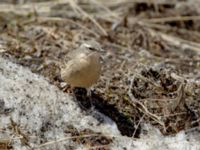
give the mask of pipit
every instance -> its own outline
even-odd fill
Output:
[[[67,62],[64,63],[61,67],[61,78],[67,83],[71,85],[71,87],[75,87],[86,88],[86,89],[90,87],[97,82],[100,76],[101,72],[101,56],[100,52],[102,52],[102,50],[100,46],[97,42],[93,41],[88,42],[84,43],[80,46],[80,47],[73,51],[68,54],[66,60],[67,58]]]

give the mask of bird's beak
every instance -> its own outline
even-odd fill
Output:
[[[101,64],[105,62],[104,58],[101,56],[100,55],[100,60]]]
[[[105,50],[101,48],[100,48],[98,52],[102,53],[101,54],[105,53]]]

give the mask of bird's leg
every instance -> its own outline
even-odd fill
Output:
[[[90,99],[88,102],[88,98],[87,91],[85,88],[74,88],[73,91],[74,96],[76,101],[77,101],[79,105],[82,109],[87,110],[91,108],[91,104]]]
[[[92,93],[91,88],[87,88],[87,97],[91,97],[92,95]]]
[[[92,100],[92,89],[91,88],[87,88],[87,96],[89,99],[90,104],[91,108],[92,111],[94,108],[94,106]]]

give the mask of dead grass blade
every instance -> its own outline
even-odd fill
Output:
[[[85,17],[89,19],[99,28],[103,35],[107,36],[108,35],[105,29],[97,22],[95,18],[87,13],[80,7],[78,5],[75,1],[71,0],[69,0],[69,3],[73,9],[78,11],[80,13]]]

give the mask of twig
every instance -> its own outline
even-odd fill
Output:
[[[94,17],[85,12],[82,8],[77,5],[77,3],[72,0],[69,0],[69,2],[72,8],[76,9],[77,10],[83,15],[88,18],[100,29],[102,33],[106,36],[108,35],[104,28],[93,18]]]
[[[139,126],[143,120],[145,116],[145,114],[143,114],[143,115],[140,119],[135,128],[135,132],[134,130],[132,137],[133,139]],[[131,149],[131,146],[133,142],[132,140],[131,142],[128,149],[129,150]]]
[[[189,34],[193,36],[196,36],[196,38],[200,38],[200,33],[196,31],[189,30],[182,28],[173,27],[168,25],[160,24],[153,23],[147,22],[145,22],[139,21],[139,25],[140,24],[143,26],[150,28],[161,30],[165,32],[170,31],[175,31],[181,33],[187,33],[187,35]]]
[[[113,17],[119,20],[120,19],[119,15],[118,15],[112,11],[107,7],[103,4],[105,3],[100,2],[102,1],[92,0],[92,2],[98,5],[104,9],[106,11],[112,15],[110,16],[114,16]],[[106,14],[107,16],[107,13]]]
[[[14,121],[11,116],[10,120],[12,129],[13,129],[13,132],[17,135],[23,137],[21,138],[20,139],[21,143],[29,147],[30,149],[31,147],[29,143],[29,136],[23,133],[16,122],[14,122]]]
[[[143,120],[145,116],[145,114],[143,114],[143,115],[140,119],[138,123],[135,128],[135,130],[132,136],[132,139],[134,137],[139,126]]]
[[[82,25],[84,24],[80,24],[70,19],[65,18],[53,17],[38,17],[38,21],[41,23],[42,22],[48,21],[63,22],[67,22],[65,23],[69,22],[74,24],[83,29],[96,36],[97,38],[98,36],[98,34],[84,26]]]
[[[154,30],[149,28],[149,30],[148,28],[150,34],[153,36],[159,36],[165,41],[177,47],[179,47],[183,49],[189,48],[191,50],[198,52],[200,55],[200,44],[198,43],[197,43],[190,41],[179,38],[172,36],[166,34],[161,32],[157,31]]]
[[[111,145],[109,144],[105,144],[107,145],[102,145],[90,147],[86,147],[89,149],[87,150],[97,150],[102,148],[109,147]]]
[[[141,108],[143,110],[143,114],[144,113],[152,119],[158,123],[162,126],[164,127],[164,123],[160,121],[160,118],[154,114],[153,114],[150,112],[148,110],[139,100],[136,100],[131,91],[133,84],[133,80],[132,78],[128,93],[129,98],[133,101],[130,103],[130,104],[134,106],[135,104],[134,103],[138,104]]]
[[[155,1],[145,0],[115,0],[111,1],[105,0],[101,0],[102,2],[103,3],[108,6],[118,5],[122,5],[128,3],[141,3],[156,4],[165,4],[172,5],[177,3],[177,0],[169,0],[171,1],[167,0],[155,0],[157,1],[153,0]]]
[[[138,77],[144,81],[147,81],[156,87],[160,89],[163,89],[163,87],[162,87],[158,84],[157,84],[149,79],[143,76],[138,73],[135,73]]]
[[[195,21],[200,20],[200,16],[177,16],[175,17],[170,17],[158,18],[144,19],[144,22],[159,23],[167,22],[176,21],[188,21],[192,20]]]

